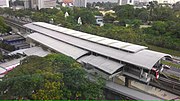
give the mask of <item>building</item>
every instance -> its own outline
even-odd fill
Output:
[[[73,3],[73,0],[62,0],[62,2],[68,4],[69,3]]]
[[[118,4],[120,5],[124,5],[129,4],[130,5],[134,5],[134,0],[118,0]]]
[[[56,0],[31,0],[31,8],[38,9],[45,8],[49,8],[56,7]]]
[[[10,35],[1,37],[2,38],[2,42],[13,46],[16,48],[14,49],[22,49],[27,48],[30,46],[28,45],[30,44],[26,43],[26,39],[23,37],[19,35]]]
[[[93,74],[102,74],[104,78],[108,80],[113,78],[114,76],[118,75],[122,75],[128,77],[130,77],[136,80],[147,83],[152,79],[154,78],[158,78],[158,74],[162,67],[160,62],[162,58],[166,57],[171,58],[171,56],[167,54],[157,52],[153,51],[147,49],[147,47],[119,41],[106,38],[85,33],[53,25],[41,22],[36,22],[24,25],[26,28],[31,30],[36,33],[28,35],[27,40],[30,45],[31,46],[42,45],[40,46],[46,47],[51,50],[58,53],[62,53],[73,58],[84,65],[85,68]]]
[[[24,7],[25,9],[29,9],[30,7],[30,0],[24,0]]]
[[[180,1],[180,0],[148,0],[151,1],[156,1],[160,4],[165,4],[163,3],[168,4],[174,4],[179,1]]]
[[[162,53],[153,51],[147,49],[147,47],[133,44],[102,37],[82,32],[77,31],[70,29],[57,26],[42,22],[35,22],[24,25],[27,29],[34,32],[27,36],[27,42],[32,46],[39,46],[45,48],[49,51],[57,53],[61,53],[71,57],[83,65],[85,70],[89,73],[87,78],[92,78],[97,75],[99,75],[109,82],[112,83],[107,83],[106,87],[116,92],[120,93],[128,93],[125,95],[131,95],[137,97],[134,99],[157,99],[152,97],[145,97],[146,94],[141,96],[142,95],[131,93],[135,90],[127,91],[127,87],[131,87],[132,81],[144,82],[142,84],[147,84],[153,79],[158,79],[159,75],[158,74],[162,67],[161,64],[161,59],[166,58],[171,58],[171,56],[167,54]],[[118,82],[122,80],[122,83]],[[118,87],[122,87],[119,90]]]
[[[87,0],[74,0],[73,3],[74,6],[79,7],[86,7],[87,3]]]
[[[0,7],[9,7],[9,0],[0,0]]]

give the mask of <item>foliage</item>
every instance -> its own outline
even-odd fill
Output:
[[[10,27],[6,25],[3,18],[1,16],[0,18],[0,35],[2,33],[6,33],[10,31],[12,29]]]
[[[86,76],[86,72],[82,69],[81,65],[71,58],[61,54],[52,54],[42,58],[43,57],[32,56],[28,57],[22,61],[21,60],[21,65],[17,67],[12,71],[5,76],[0,84],[1,95],[0,96],[1,99],[34,99],[38,100],[43,99],[43,100],[68,99],[102,99],[103,97],[103,92],[102,88],[103,86],[103,82],[99,79],[95,82],[90,81]]]
[[[107,23],[113,23],[111,22],[115,21],[115,17],[113,17],[111,13],[106,13],[104,17],[103,18],[104,22]]]
[[[77,19],[80,17],[81,17],[83,25],[84,24],[95,24],[95,17],[93,16],[96,16],[92,13],[93,12],[84,8],[78,8],[74,7],[74,18]]]
[[[176,11],[180,11],[180,2],[175,2],[177,3],[173,4],[173,9]]]
[[[131,5],[124,5],[120,6],[115,6],[113,9],[116,13],[119,18],[122,19],[130,19],[134,18],[134,15],[135,11],[133,6]]]

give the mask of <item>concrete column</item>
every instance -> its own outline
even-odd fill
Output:
[[[130,83],[130,81],[128,77],[125,77],[125,86],[128,87],[129,87]]]

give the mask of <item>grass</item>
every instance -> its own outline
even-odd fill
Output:
[[[177,56],[180,57],[180,51],[173,50],[169,49],[156,46],[150,45],[145,45],[150,49],[156,51],[165,53],[169,54],[173,56]]]
[[[162,73],[168,77],[178,80],[180,80],[180,77],[179,77],[175,75],[164,73]]]
[[[166,61],[162,61],[162,64],[168,65],[172,67],[180,68],[180,64],[176,64],[171,62]]]

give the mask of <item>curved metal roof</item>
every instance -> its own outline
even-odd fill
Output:
[[[137,52],[141,50],[145,49],[148,47],[132,44],[123,42],[115,40],[102,37],[98,36],[95,36],[90,34],[85,33],[77,31],[74,31],[74,30],[61,27],[60,27],[53,25],[42,22],[35,22],[32,24],[37,25],[45,28],[49,28],[51,29],[62,33],[71,35],[77,37],[87,40],[98,43],[105,45],[115,47],[113,48],[117,48],[131,52]],[[117,43],[121,45],[123,46],[121,47],[116,47],[116,45],[108,45],[111,43]],[[91,37],[93,36],[93,38],[88,39],[84,37],[80,37],[82,36],[87,36]],[[128,48],[124,47],[128,44]],[[65,32],[68,31],[72,33]]]
[[[27,24],[24,26],[35,31],[42,35],[44,35],[50,38],[52,39],[50,40],[55,40],[61,42],[61,44],[65,44],[65,43],[71,46],[73,48],[70,49],[75,49],[76,48],[85,50],[89,52],[93,52],[104,56],[131,64],[148,69],[152,69],[152,68],[155,64],[160,59],[165,56],[169,56],[172,57],[168,54],[166,54],[149,50],[147,50],[145,46],[142,46],[124,42],[119,41],[106,38],[93,35],[65,28],[41,22],[36,22],[28,24]],[[40,36],[39,38],[41,38],[38,40],[42,40],[42,44],[46,43],[48,47],[58,47],[58,45],[50,44],[48,42],[44,42],[42,38]],[[32,38],[36,38],[36,35],[28,35]],[[69,56],[73,55],[69,52],[65,54]],[[64,51],[68,50],[71,48],[63,48]],[[67,32],[72,32],[70,33],[65,33]],[[63,29],[63,31],[60,30]]]
[[[125,65],[118,62],[108,59],[104,57],[100,56],[88,55],[90,56],[85,56],[77,60],[78,62],[83,63],[81,62],[88,64],[89,64],[107,73],[112,75],[114,73],[119,69]]]
[[[48,47],[56,51],[71,57],[74,59],[77,59],[83,55],[88,53],[88,51],[84,50],[68,44],[66,43],[64,43],[62,42],[49,37],[38,33],[35,33],[28,35],[28,37]]]

